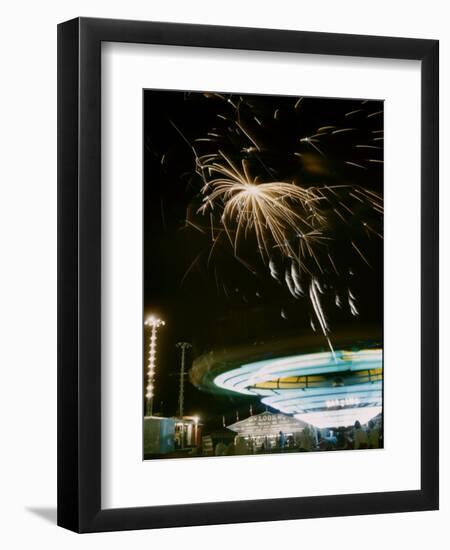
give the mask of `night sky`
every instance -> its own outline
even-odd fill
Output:
[[[220,217],[216,213],[212,230],[210,214],[197,212],[202,205],[202,178],[196,171],[196,156],[222,152],[238,166],[245,160],[259,183],[278,181],[309,187],[354,185],[383,195],[383,103],[379,101],[287,97],[144,90],[144,316],[153,313],[164,319],[166,325],[159,330],[155,387],[154,411],[169,417],[177,413],[180,351],[174,345],[180,341],[190,342],[193,347],[188,353],[188,368],[194,358],[211,350],[295,335],[299,330],[311,330],[311,320],[317,326],[308,298],[294,299],[280,275],[280,281],[274,278],[258,252],[257,242],[251,233],[240,237],[238,259],[223,230],[212,251],[212,237],[219,234]],[[351,330],[361,324],[382,326],[382,253],[382,216],[347,194],[344,203],[351,208],[346,211],[335,200],[341,215],[336,214],[331,203],[327,216],[327,235],[317,248],[321,267],[312,261],[309,268],[316,271],[325,289],[322,302],[331,329]],[[265,410],[257,399],[212,395],[198,390],[185,378],[185,414],[197,414],[210,425],[221,425],[223,414],[228,424],[235,420],[236,409],[244,419],[252,403],[253,413]],[[348,307],[336,308],[335,295],[343,296],[349,287],[356,299],[359,316],[353,316]],[[288,261],[274,252],[274,260],[281,274]],[[328,259],[329,252],[336,264],[333,270]],[[303,139],[313,136],[311,143]]]

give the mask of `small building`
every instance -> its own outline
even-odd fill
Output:
[[[150,456],[166,455],[177,451],[189,449],[194,449],[199,446],[201,439],[201,425],[197,416],[170,417],[146,416],[144,419],[144,456]]]
[[[197,416],[184,416],[181,418],[178,417],[173,419],[175,422],[175,431],[174,435],[175,443],[175,448],[178,449],[195,448],[199,446],[201,441],[201,425]]]
[[[174,452],[175,419],[153,416],[146,416],[144,419],[144,431],[143,435],[144,441],[144,456],[151,455],[162,455]]]

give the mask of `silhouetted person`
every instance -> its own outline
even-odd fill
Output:
[[[369,448],[379,448],[380,438],[380,433],[373,420],[370,420],[368,424],[369,429],[368,432],[368,440]]]
[[[354,449],[368,449],[368,436],[365,430],[363,430],[359,421],[357,420],[354,425],[353,440],[354,438]]]

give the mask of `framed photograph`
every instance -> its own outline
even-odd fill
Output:
[[[58,525],[79,532],[88,532],[427,510],[438,507],[438,41],[428,40],[148,22],[77,18],[58,26]]]

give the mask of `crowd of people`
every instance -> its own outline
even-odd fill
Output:
[[[329,430],[324,434],[320,432],[318,435],[318,450],[341,450],[376,449],[382,447],[382,433],[381,426],[371,419],[366,426],[362,426],[360,422],[356,421],[353,427],[349,428],[339,428],[335,430]]]
[[[300,432],[295,434],[286,434],[281,431],[274,437],[257,438],[247,437],[237,437],[232,441],[227,443],[220,441],[215,445],[214,452],[215,456],[242,455],[292,451],[304,452],[341,450],[376,449],[382,447],[382,435],[381,424],[372,420],[364,427],[358,420],[352,427],[321,430],[314,430],[307,426]]]

